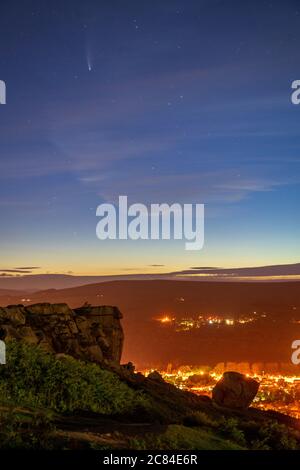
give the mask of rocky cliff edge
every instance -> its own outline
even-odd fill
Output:
[[[113,306],[94,306],[87,305],[73,310],[69,308],[67,304],[57,304],[41,303],[29,306],[17,305],[12,305],[5,308],[0,307],[0,331],[5,340],[15,339],[38,345],[48,352],[59,354],[67,354],[82,360],[87,360],[99,363],[120,364],[124,335],[120,320],[122,315],[118,308]]]

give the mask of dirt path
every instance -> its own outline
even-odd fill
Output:
[[[166,429],[166,425],[147,423],[130,423],[114,420],[101,415],[80,415],[78,416],[59,416],[54,422],[57,428],[67,431],[82,432],[89,432],[105,434],[118,433],[128,436],[142,435],[147,433],[156,434],[162,434]]]

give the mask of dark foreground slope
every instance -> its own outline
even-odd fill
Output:
[[[148,378],[121,367],[112,367],[83,362],[68,356],[58,356],[42,351],[40,347],[13,340],[7,343],[7,365],[0,368],[0,405],[1,409],[0,448],[17,448],[114,449],[209,449],[213,450],[238,449],[300,449],[299,423],[294,419],[253,409],[238,411],[217,407],[210,399],[182,391],[162,381],[160,377]]]

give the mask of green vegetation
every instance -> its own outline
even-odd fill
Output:
[[[230,442],[247,449],[258,450],[296,450],[300,448],[300,433],[298,430],[279,423],[275,419],[274,421],[268,420],[263,422],[259,421],[257,422],[250,419],[224,416],[212,417],[211,415],[201,411],[197,411],[187,416],[184,420],[184,424],[191,427],[205,429],[224,439],[228,439]]]
[[[218,428],[220,422],[216,420],[206,413],[202,411],[197,411],[189,415],[187,415],[184,420],[184,424],[188,426],[204,426],[212,428]]]
[[[16,406],[39,408],[47,408],[64,413],[70,413],[76,411],[91,411],[107,415],[128,414],[144,404],[145,400],[142,393],[136,392],[120,380],[116,374],[91,363],[86,364],[70,357],[58,359],[53,355],[43,352],[40,348],[20,342],[10,341],[7,347],[7,365],[0,368],[0,399],[3,404],[12,404]]]
[[[0,449],[12,448],[39,449],[71,448],[104,449],[116,448],[172,450],[198,450],[273,449],[280,450],[300,448],[300,432],[294,427],[281,424],[275,419],[266,419],[262,411],[237,412],[215,408],[209,400],[197,401],[191,396],[159,380],[151,380],[140,377],[136,380],[132,377],[128,379],[93,363],[86,363],[67,356],[58,358],[52,354],[45,353],[38,347],[15,341],[7,342],[7,364],[0,367]],[[82,420],[88,419],[88,432],[83,432]]]
[[[292,433],[286,426],[273,422],[269,421],[262,426],[258,432],[259,439],[252,442],[252,448],[259,450],[269,450],[273,449],[278,450],[295,450],[299,449],[296,438],[297,434],[299,439],[299,433]]]
[[[11,449],[53,449],[55,441],[53,439],[53,434],[55,430],[51,416],[46,413],[38,413],[31,415],[22,413],[18,413],[13,410],[9,410],[8,412],[2,412],[0,415],[0,450]]]
[[[229,440],[216,435],[209,431],[199,428],[191,428],[181,425],[169,425],[164,433],[157,435],[150,435],[143,438],[145,439],[135,439],[130,442],[130,447],[134,449],[141,449],[170,450],[174,449],[179,450],[243,450],[243,448],[237,444]]]

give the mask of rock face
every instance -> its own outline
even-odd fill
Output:
[[[212,398],[215,403],[221,406],[231,408],[248,408],[256,395],[260,384],[257,381],[237,372],[225,372],[219,382],[215,386],[212,392]]]
[[[149,379],[161,382],[165,382],[161,374],[157,371],[155,371],[151,372],[148,376],[148,380]]]
[[[41,346],[45,350],[49,352],[67,354],[80,359],[92,361],[100,363],[119,364],[121,358],[124,336],[120,320],[122,315],[117,307],[107,306],[94,307],[87,305],[77,309],[71,310],[67,304],[53,304],[43,303],[24,307],[23,305],[9,306],[5,308],[0,308],[0,329],[6,337],[6,341],[12,338]]]

